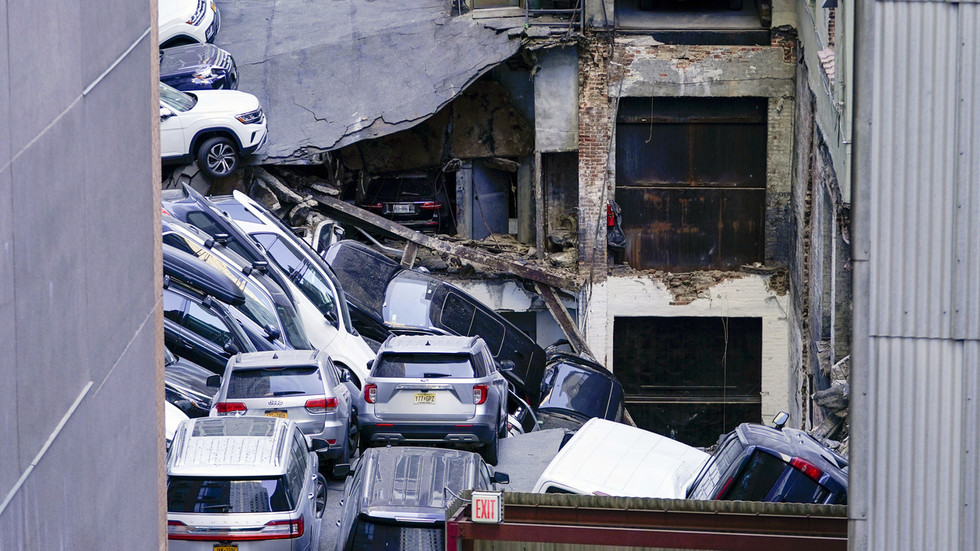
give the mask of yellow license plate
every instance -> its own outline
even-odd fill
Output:
[[[414,404],[434,404],[435,400],[435,394],[431,393],[422,392],[414,394]]]
[[[265,416],[280,418],[288,418],[286,411],[266,411]],[[237,547],[232,548],[227,549],[237,549]]]
[[[215,545],[213,549],[213,551],[238,551],[238,546],[236,545]]]

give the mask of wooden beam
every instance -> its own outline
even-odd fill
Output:
[[[412,230],[385,218],[325,194],[313,193],[312,198],[316,200],[335,217],[344,222],[364,228],[369,228],[391,237],[400,238],[435,251],[451,255],[485,267],[496,272],[509,274],[551,287],[573,291],[577,291],[580,286],[579,278],[555,273],[539,267],[526,265],[518,260],[511,260],[471,247],[447,241]]]
[[[567,309],[555,293],[553,288],[547,285],[535,282],[535,288],[538,293],[545,301],[547,307],[564,333],[574,351],[578,354],[585,354],[591,358],[595,359],[584,339],[579,332],[575,323]]]
[[[409,241],[406,244],[400,263],[401,266],[406,269],[411,269],[416,259],[418,247],[416,243]]]

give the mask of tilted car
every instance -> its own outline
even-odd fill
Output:
[[[165,371],[164,380],[166,401],[176,406],[189,417],[201,417],[208,416],[217,388],[208,386],[208,379],[215,373],[198,365],[175,356],[165,346]]]
[[[160,80],[173,88],[184,91],[220,89],[237,89],[238,85],[237,65],[230,53],[212,44],[200,44],[194,43],[159,50]]]
[[[758,424],[744,423],[721,438],[715,452],[694,480],[687,494],[687,499],[712,499],[833,504],[846,504],[848,480],[846,459],[818,442],[804,431],[790,428],[776,428]]]
[[[227,177],[238,168],[241,159],[250,155],[265,143],[267,136],[266,118],[257,98],[253,95],[235,90],[200,90],[192,92],[183,92],[160,82],[160,120],[161,154],[163,162],[168,163],[196,161],[200,169],[213,178]]]
[[[167,47],[192,43],[204,43],[213,41],[220,27],[220,14],[214,0],[160,0],[158,6],[158,38],[162,47]]]
[[[497,473],[476,454],[469,451],[414,447],[369,448],[355,463],[353,475],[345,485],[336,551],[352,551],[368,549],[443,551],[446,514],[449,503],[464,490],[497,490],[497,484],[507,484],[510,478],[504,473]]]
[[[254,264],[262,262],[268,266],[267,274],[289,295],[303,324],[304,330],[314,347],[327,351],[336,365],[351,372],[351,383],[359,391],[368,371],[368,363],[373,360],[375,355],[353,330],[340,284],[330,272],[314,279],[323,286],[313,286],[315,269],[302,269],[289,275],[282,270],[261,244],[244,231],[239,222],[230,218],[230,213],[240,220],[249,218],[264,228],[270,227],[237,200],[225,201],[219,206],[187,185],[180,189],[162,190],[162,202],[165,212],[180,220],[194,225]],[[315,288],[323,292],[321,301],[315,302],[308,297],[297,283],[297,279],[312,283],[302,286],[308,290]],[[329,304],[333,304],[335,318],[329,320],[324,311]],[[311,262],[299,264],[305,267],[313,267]],[[294,265],[284,261],[283,267]]]
[[[615,376],[599,364],[573,354],[552,354],[549,358],[542,381],[541,401],[535,411],[540,429],[559,428],[576,430],[590,419],[596,417],[621,423],[624,415],[624,392],[621,384]]]
[[[325,352],[290,350],[235,355],[229,362],[210,413],[211,417],[249,415],[287,418],[296,422],[305,435],[327,441],[328,447],[319,451],[322,458],[348,464],[357,444],[357,423],[352,411],[351,395],[342,378],[346,379],[346,372],[339,372]]]
[[[324,253],[324,257],[340,280],[352,309],[395,332],[414,330],[465,336],[479,336],[485,341],[493,357],[498,363],[513,362],[513,369],[506,370],[505,375],[515,386],[517,393],[533,406],[537,404],[545,361],[544,351],[530,338],[507,320],[464,291],[427,273],[403,269],[399,264],[361,243],[346,238],[330,246]]]
[[[392,336],[382,345],[364,386],[364,402],[358,416],[362,447],[390,443],[407,444],[424,443],[477,448],[488,463],[497,464],[499,439],[507,435],[507,384],[483,340],[477,337],[439,336]]]
[[[250,550],[311,551],[318,549],[322,514],[326,503],[326,481],[318,472],[318,462],[315,448],[323,442],[316,440],[309,442],[295,423],[287,419],[264,417],[211,417],[185,420],[176,431],[167,461],[167,532],[170,551],[246,551]]]

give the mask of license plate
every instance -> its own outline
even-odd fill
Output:
[[[393,213],[400,214],[409,214],[413,213],[414,209],[413,210],[413,205],[409,204],[393,204]]]
[[[434,404],[435,400],[435,394],[431,393],[422,392],[414,394],[414,404]]]
[[[280,418],[288,418],[286,411],[277,410],[265,411],[265,416]]]
[[[213,547],[213,551],[238,551],[238,546],[236,545],[216,545]]]

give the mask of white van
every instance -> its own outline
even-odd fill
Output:
[[[553,459],[537,481],[532,491],[536,493],[572,493],[577,494],[684,499],[690,483],[710,456],[701,450],[646,430],[594,417],[580,428]]]

